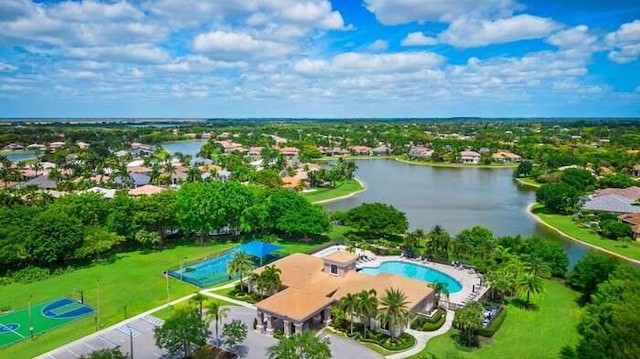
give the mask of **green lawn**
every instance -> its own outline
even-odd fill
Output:
[[[533,178],[527,177],[523,177],[521,178],[517,178],[516,180],[521,183],[529,186],[537,188],[543,185],[541,184],[543,183],[538,182]]]
[[[532,213],[544,222],[568,235],[586,243],[594,245],[625,256],[633,259],[640,260],[640,243],[636,242],[624,243],[602,237],[591,229],[582,227],[572,220],[571,216],[565,215],[547,213],[542,205],[537,204],[532,209]]]
[[[581,310],[575,301],[580,295],[557,281],[549,280],[545,282],[545,293],[540,297],[534,297],[532,302],[539,306],[539,309],[528,311],[513,305],[507,306],[507,316],[502,326],[495,335],[491,343],[484,343],[480,349],[469,352],[458,349],[451,335],[455,330],[451,330],[447,333],[431,340],[420,354],[416,355],[410,358],[419,359],[423,354],[430,353],[434,354],[439,358],[516,358],[520,359],[557,358],[562,347],[566,345],[575,345],[580,338],[575,327],[579,320]]]
[[[0,307],[9,306],[14,309],[24,308],[31,297],[32,304],[64,296],[79,298],[76,290],[83,290],[86,304],[98,310],[97,300],[98,286],[100,298],[100,327],[106,327],[124,319],[125,305],[128,317],[166,303],[167,299],[166,280],[162,275],[163,271],[171,267],[176,267],[185,256],[190,261],[205,256],[209,256],[235,245],[226,243],[203,246],[180,246],[171,249],[145,254],[133,252],[119,254],[117,259],[112,263],[101,263],[42,281],[28,284],[13,284],[0,287]],[[13,358],[29,358],[91,333],[96,329],[94,315],[37,337],[34,341],[26,340],[0,350],[0,357]],[[194,292],[198,288],[170,278],[170,298],[175,299]]]
[[[345,181],[339,184],[334,188],[326,188],[318,189],[314,191],[302,193],[302,196],[311,202],[314,203],[344,196],[363,190],[364,188],[356,179]]]
[[[425,161],[411,160],[405,155],[394,158],[396,160],[405,163],[421,165],[437,167],[465,168],[513,168],[518,166],[518,163],[492,163],[487,165],[483,164],[467,164],[459,163],[443,162]]]
[[[187,300],[172,306],[167,307],[159,310],[153,313],[153,317],[154,316],[161,319],[166,320],[172,316],[176,309],[179,309],[187,307],[191,305],[196,305],[191,303]],[[221,305],[230,306],[235,306],[235,304],[222,300],[214,298],[210,298],[208,297],[207,301],[202,305],[206,306],[206,303],[212,302],[216,302]],[[229,288],[232,289],[234,288]]]

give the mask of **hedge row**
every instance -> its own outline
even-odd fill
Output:
[[[387,350],[394,351],[401,351],[406,350],[412,347],[416,344],[416,339],[408,333],[403,333],[397,338],[395,343],[391,343],[390,338],[385,336],[384,340],[380,341],[372,338],[359,338],[359,341],[365,343],[372,343],[378,345]]]
[[[506,313],[507,311],[503,308],[502,307],[500,311],[498,314],[491,322],[487,328],[482,328],[484,329],[479,330],[478,334],[484,337],[488,337],[491,338],[498,330],[500,328],[506,317]]]
[[[411,328],[415,330],[424,331],[434,331],[438,329],[443,325],[446,320],[446,313],[442,308],[438,308],[437,312],[431,318],[423,316],[418,316],[411,324]]]

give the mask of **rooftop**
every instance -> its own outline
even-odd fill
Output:
[[[322,258],[324,259],[335,263],[344,264],[349,263],[354,261],[357,259],[355,255],[354,254],[343,251],[336,251]]]

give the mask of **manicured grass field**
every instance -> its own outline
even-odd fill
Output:
[[[524,178],[517,178],[517,181],[523,184],[533,187],[537,188],[542,186],[542,183],[537,182],[535,179],[527,177],[522,177]]]
[[[424,351],[410,358],[419,359],[423,355],[429,353],[435,354],[439,358],[516,358],[520,359],[557,358],[562,347],[566,345],[575,345],[579,339],[576,327],[581,311],[576,301],[580,294],[568,288],[560,282],[553,280],[545,280],[544,291],[542,296],[532,298],[532,302],[538,306],[538,310],[525,310],[513,304],[509,304],[507,308],[507,316],[502,326],[494,336],[491,343],[483,343],[481,348],[470,352],[459,349],[451,336],[455,331],[454,329],[429,341]]]
[[[513,168],[519,165],[516,163],[493,163],[488,165],[480,164],[467,164],[459,163],[443,162],[423,161],[411,160],[405,155],[394,158],[397,161],[410,164],[423,165],[428,166],[439,167],[462,168]]]
[[[544,207],[538,204],[532,208],[532,213],[547,224],[555,228],[568,235],[586,243],[594,245],[625,256],[633,259],[640,260],[640,243],[637,242],[625,243],[605,238],[594,232],[593,230],[579,226],[570,216],[558,214],[552,214],[545,211]]]
[[[128,317],[166,303],[167,299],[166,280],[162,275],[163,270],[179,265],[182,259],[186,257],[188,261],[216,253],[232,247],[234,243],[219,243],[205,246],[181,246],[161,251],[144,254],[133,252],[119,254],[118,258],[111,263],[105,262],[30,284],[13,284],[0,287],[0,307],[10,306],[15,309],[25,307],[28,301],[40,302],[63,296],[79,299],[78,290],[83,290],[85,303],[95,309],[100,311],[99,315],[89,317],[37,337],[32,341],[28,339],[0,350],[0,358],[29,358],[96,331],[96,322],[95,317],[99,318],[100,327],[106,327],[124,319],[125,308]],[[170,298],[175,299],[194,292],[197,288],[174,279],[170,279]]]
[[[359,182],[355,180],[348,180],[341,183],[334,188],[328,188],[318,189],[314,191],[302,193],[302,196],[308,200],[313,203],[327,200],[344,196],[348,195],[355,192],[363,190],[364,188]]]

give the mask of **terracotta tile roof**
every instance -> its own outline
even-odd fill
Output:
[[[323,258],[323,259],[336,263],[342,264],[346,264],[352,262],[356,260],[356,256],[354,254],[343,251],[336,251],[324,257]]]
[[[615,195],[624,197],[628,198],[632,200],[636,200],[640,198],[640,187],[636,186],[632,186],[624,189],[620,188],[608,188],[600,190],[596,192],[595,196],[598,197],[609,195]]]
[[[147,184],[137,188],[132,189],[128,192],[130,196],[138,196],[151,195],[159,193],[163,191],[164,190],[160,187],[156,186]]]
[[[297,321],[302,321],[310,317],[335,301],[329,297],[316,295],[307,291],[294,288],[288,288],[256,304],[256,308],[269,312],[279,314]]]
[[[315,277],[314,281],[321,279],[317,275],[322,273],[324,265],[324,261],[320,258],[314,256],[298,253],[296,253],[273,262],[271,265],[274,265],[281,270],[280,278],[283,285],[287,287],[301,288],[310,282]],[[254,273],[261,273],[264,267],[254,270]]]

